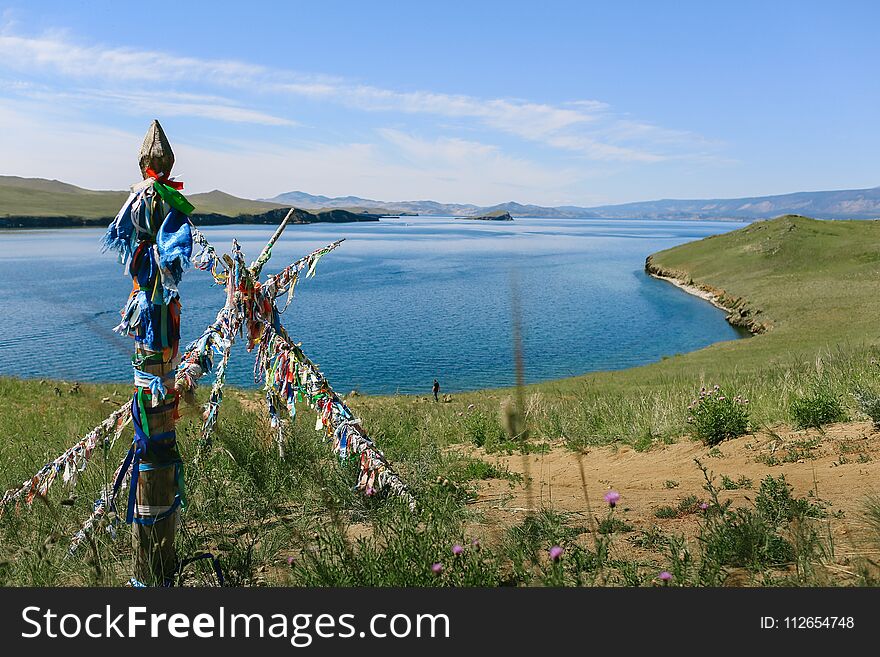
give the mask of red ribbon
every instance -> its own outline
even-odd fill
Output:
[[[145,172],[147,177],[152,178],[158,182],[178,190],[183,189],[184,183],[180,181],[176,181],[164,175],[161,176],[150,168],[147,168]]]

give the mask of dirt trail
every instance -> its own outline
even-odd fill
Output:
[[[838,546],[838,556],[863,552],[867,526],[862,517],[866,495],[880,493],[880,434],[867,422],[833,424],[821,432],[816,430],[798,431],[780,428],[727,441],[712,449],[687,439],[671,445],[659,446],[643,453],[627,447],[597,447],[578,454],[558,444],[544,454],[498,456],[474,449],[474,455],[516,473],[527,474],[531,480],[531,498],[525,480],[516,483],[502,479],[481,481],[475,506],[483,511],[484,521],[479,525],[488,538],[522,519],[525,510],[545,508],[582,514],[589,520],[580,467],[582,463],[586,488],[594,515],[604,514],[607,507],[602,497],[611,488],[622,494],[618,508],[623,518],[637,530],[658,526],[664,530],[691,535],[697,526],[697,514],[688,513],[679,518],[660,519],[654,513],[660,506],[673,506],[690,494],[707,501],[704,478],[693,459],[699,459],[716,476],[716,487],[722,488],[722,474],[737,482],[742,476],[752,481],[752,487],[721,491],[721,499],[732,499],[735,505],[753,500],[764,476],[784,474],[798,496],[814,495],[828,506],[829,522]]]

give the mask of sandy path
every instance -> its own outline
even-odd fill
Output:
[[[532,481],[531,496],[525,483],[494,478],[480,483],[475,507],[483,511],[484,520],[480,525],[487,538],[520,521],[525,510],[545,508],[581,514],[585,523],[589,518],[579,462],[583,465],[586,488],[594,515],[605,514],[604,494],[612,488],[622,494],[618,509],[624,519],[637,530],[658,526],[666,531],[692,535],[696,528],[698,516],[690,514],[680,518],[662,519],[654,515],[659,506],[675,506],[684,497],[691,494],[707,501],[703,475],[693,460],[698,459],[716,475],[716,486],[720,487],[722,474],[735,481],[744,476],[752,480],[752,489],[724,490],[720,499],[732,499],[736,505],[754,498],[764,476],[784,474],[798,496],[807,496],[812,490],[827,506],[828,520],[837,544],[837,557],[866,551],[867,527],[862,517],[866,496],[880,492],[880,434],[867,422],[833,424],[824,431],[795,431],[781,428],[724,442],[715,451],[687,439],[639,453],[628,447],[603,447],[591,449],[579,455],[559,444],[542,454],[498,456],[475,450],[473,454],[518,474],[528,473]]]

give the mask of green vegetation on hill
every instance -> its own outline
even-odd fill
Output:
[[[219,214],[229,216],[236,216],[246,214],[257,214],[266,212],[270,210],[288,206],[283,206],[276,203],[239,198],[216,189],[210,192],[193,194],[187,197],[196,208],[196,212],[200,214]]]
[[[742,229],[680,246],[654,255],[651,261],[679,278],[723,290],[727,298],[742,299],[738,306],[770,327],[769,331],[746,342],[711,348],[688,358],[702,362],[720,352],[735,352],[740,364],[758,364],[767,358],[848,344],[877,344],[880,331],[875,319],[880,311],[880,221],[824,221],[789,215],[772,220],[754,223]]]
[[[11,176],[0,176],[0,217],[18,216],[51,217],[73,216],[88,218],[110,217],[115,216],[128,194],[122,191],[91,191],[57,181],[22,178]]]
[[[127,191],[92,191],[57,181],[6,176],[0,176],[0,217],[19,217],[30,218],[53,217],[79,217],[87,219],[108,219],[116,214],[127,197]],[[215,214],[231,217],[257,214],[284,207],[276,203],[243,199],[215,190],[210,192],[187,195],[199,214]]]

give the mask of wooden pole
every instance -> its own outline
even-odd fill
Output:
[[[158,462],[155,452],[149,449],[143,456],[137,484],[135,518],[132,528],[135,577],[148,586],[162,585],[172,579],[177,568],[175,541],[178,512],[152,524],[139,524],[138,520],[156,516],[174,503],[177,487],[176,467]],[[167,138],[158,121],[153,121],[147,133],[139,155],[139,164],[144,179],[148,178],[147,169],[151,169],[155,174],[169,176],[174,163],[174,156]],[[142,343],[136,343],[135,360],[142,371],[166,379],[173,375],[177,345],[168,350],[156,352],[150,350]],[[164,412],[146,414],[146,423],[149,437],[175,430],[176,418],[175,390],[168,390],[168,394],[161,404],[172,406]],[[153,234],[157,231],[165,216],[163,200],[155,193],[152,198]]]
[[[295,208],[291,208],[288,212],[255,261],[250,265],[249,269],[254,280],[258,282],[262,268],[271,256],[271,250],[287,226],[291,218],[295,212]]]

